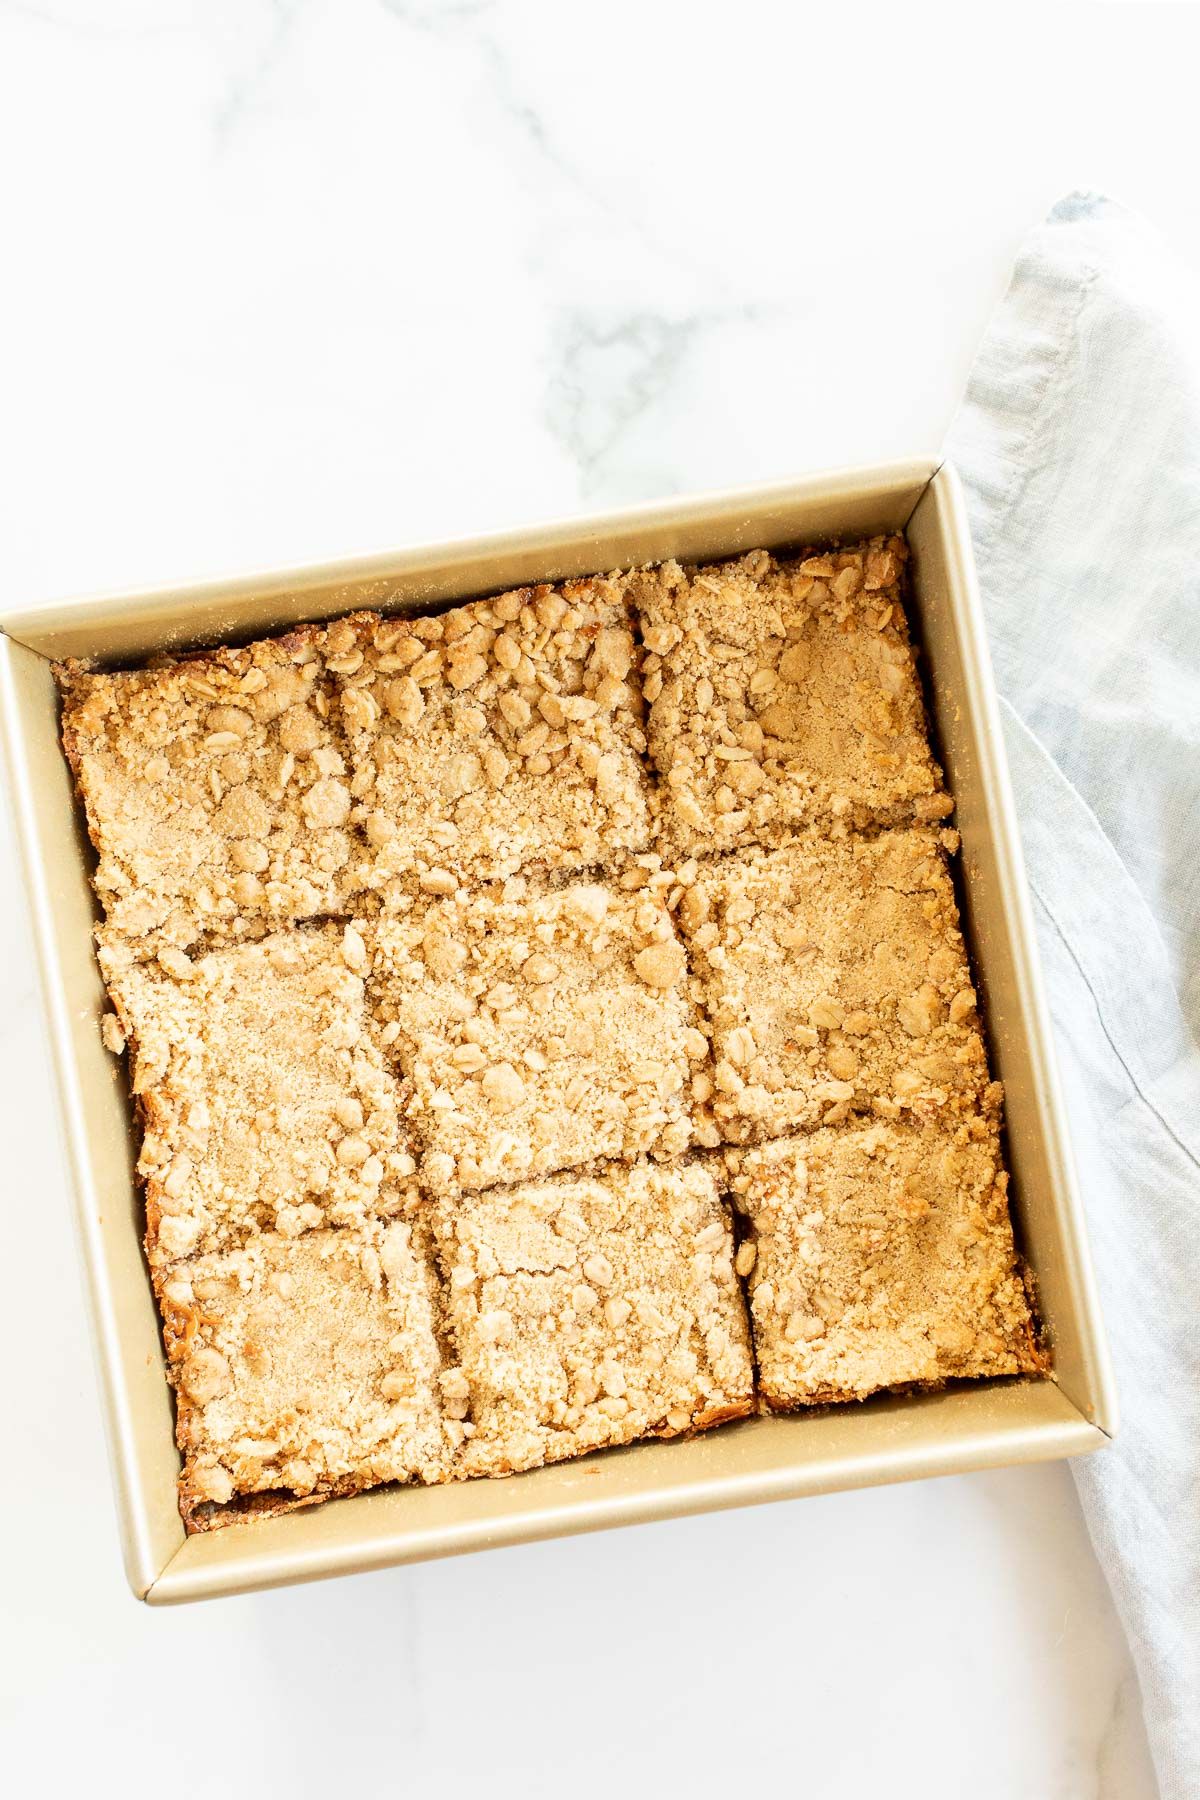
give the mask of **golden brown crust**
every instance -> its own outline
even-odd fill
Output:
[[[708,1409],[695,1417],[692,1422],[691,1431],[700,1432],[753,1415],[754,1409],[753,1398]]]
[[[962,1377],[946,1376],[927,1380],[889,1383],[884,1391],[892,1399],[946,1392],[985,1379],[999,1381],[1024,1376],[1044,1376],[1050,1373],[1052,1360],[1034,1317],[1027,1324],[1016,1326],[1016,1352],[1020,1366],[1013,1369]],[[772,1392],[760,1383],[758,1397],[762,1413],[776,1416],[809,1412],[819,1408],[862,1404],[882,1390],[860,1390],[832,1386],[794,1397]]]
[[[186,1474],[182,1474],[178,1483],[180,1512],[188,1535],[279,1516],[320,1504],[328,1500],[351,1497],[357,1494],[377,1490],[381,1484],[372,1476],[347,1477],[339,1481],[322,1483],[309,1494],[296,1494],[284,1489],[268,1492],[240,1495],[224,1505],[196,1499],[191,1493]]]

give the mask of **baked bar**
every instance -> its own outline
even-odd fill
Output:
[[[943,817],[952,809],[928,744],[921,693],[899,593],[906,546],[901,538],[880,539],[852,548],[779,561],[760,549],[735,562],[689,571],[672,562],[638,574],[631,583],[647,653],[644,675],[650,755],[662,778],[659,798],[661,842],[679,855],[778,841],[798,827],[821,821],[859,825],[900,824]]]
[[[514,591],[436,616],[409,620],[360,615],[330,626],[326,643],[329,666],[341,684],[341,711],[351,746],[354,796],[366,843],[355,877],[366,894],[406,893],[414,881],[428,893],[450,893],[461,881],[502,879],[521,869],[572,870],[599,863],[624,850],[645,850],[649,837],[649,783],[640,761],[645,744],[634,677],[634,639],[628,603],[620,580],[597,579]]]
[[[744,1415],[752,1408],[753,1373],[744,1307],[734,1271],[732,1228],[710,1169],[698,1164],[640,1165],[609,1168],[598,1178],[564,1177],[437,1204],[434,1227],[447,1280],[448,1348],[459,1364],[443,1380],[448,1412],[462,1419],[466,1439],[454,1472],[460,1475],[504,1474],[650,1435],[671,1436]]]
[[[270,1495],[266,1510],[388,1482],[442,1479],[451,1453],[441,1417],[437,1383],[441,1360],[434,1324],[431,1266],[419,1223],[398,1221],[357,1231],[316,1231],[294,1240],[263,1232],[236,1250],[193,1258],[156,1274],[171,1380],[177,1395],[177,1437],[185,1459],[180,1484],[184,1519],[192,1530],[223,1523],[238,1513],[219,1510],[240,1497]]]
[[[369,996],[382,1037],[413,1086],[413,1126],[423,1143],[422,1179],[434,1193],[473,1190],[609,1158],[678,1153],[691,1141],[685,1089],[690,1059],[707,1055],[706,1039],[689,1022],[685,957],[662,899],[600,883],[578,883],[539,893],[519,878],[501,892],[436,901],[400,919],[383,919],[366,933],[374,951]]]
[[[783,850],[750,852],[699,868],[676,913],[688,943],[700,1002],[711,1030],[715,1066],[709,1103],[725,1140],[740,1143],[843,1120],[853,1111],[873,1110],[893,1119],[905,1112],[925,1115],[974,1105],[989,1081],[985,1053],[947,860],[932,830],[892,830],[873,837],[804,835]],[[706,1092],[710,1077],[700,1073],[700,1094]]]
[[[112,1049],[129,1039],[132,1083],[145,1130],[138,1164],[145,1188],[148,1256],[153,1265],[239,1245],[254,1231],[273,1230],[288,1238],[322,1225],[350,1225],[402,1211],[416,1198],[415,1165],[399,1115],[402,1099],[397,1082],[372,1036],[364,998],[365,946],[354,925],[277,932],[258,943],[218,949],[193,960],[167,946],[156,961],[138,961],[110,934],[103,938],[101,959],[116,1011],[106,1035]]]
[[[897,1125],[881,1122],[831,1129],[728,1154],[735,1200],[749,1221],[753,1237],[740,1247],[740,1267],[750,1266],[749,1288],[760,1393],[774,1409],[862,1397],[880,1388],[1044,1370],[1045,1362],[1035,1340],[1030,1310],[1016,1262],[994,1111],[947,1122]]]
[[[239,649],[218,649],[164,668],[97,674],[71,663],[58,670],[63,696],[63,744],[85,806],[89,831],[99,859],[93,880],[111,926],[132,938],[165,929],[174,942],[188,944],[203,932],[232,931],[240,919],[257,918],[280,922],[343,909],[342,877],[351,856],[347,823],[352,803],[339,733],[330,719],[328,694],[319,654],[320,628],[307,625],[282,638]]]

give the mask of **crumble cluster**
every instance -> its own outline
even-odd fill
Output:
[[[107,1047],[126,1051],[140,1123],[147,1247],[178,1405],[182,1510],[192,1530],[386,1483],[503,1474],[649,1436],[677,1436],[744,1415],[964,1376],[1030,1372],[1044,1366],[1015,1259],[992,1084],[947,861],[949,799],[932,756],[901,597],[905,543],[893,538],[779,561],[761,550],[715,568],[658,567],[504,594],[412,620],[366,613],[129,672],[62,667],[63,739],[96,851]]]

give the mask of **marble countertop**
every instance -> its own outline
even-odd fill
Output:
[[[898,9],[528,0],[0,0],[0,140],[6,171],[2,603],[313,559],[938,446],[1023,229],[1072,185],[1104,186],[1147,211],[1200,256],[1190,145],[1197,14],[1113,7]],[[5,817],[0,850],[0,1107],[8,1146],[0,1349],[11,1426],[2,1562],[9,1621],[0,1648],[7,1760],[49,1792],[84,1783],[130,1797],[443,1790],[487,1793],[722,1792],[745,1778],[769,1790],[941,1800],[1151,1800],[1154,1790],[1128,1653],[1063,1465],[999,1472],[688,1520],[152,1615],[123,1589],[23,903]]]

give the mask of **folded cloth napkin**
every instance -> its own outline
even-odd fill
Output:
[[[1200,289],[1147,224],[1107,198],[1077,193],[1059,203],[1022,250],[1007,294],[981,348],[946,448],[964,478],[1075,1151],[1121,1400],[1122,1421],[1114,1446],[1073,1466],[1083,1509],[1133,1647],[1163,1800],[1200,1797]]]

